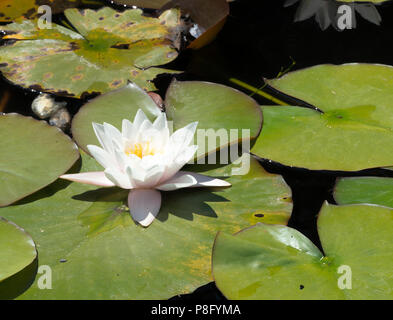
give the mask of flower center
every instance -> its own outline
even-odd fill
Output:
[[[139,142],[127,147],[125,150],[125,152],[128,156],[133,154],[140,158],[150,155],[152,156],[156,154],[157,152],[151,145],[149,141],[141,143],[139,143]]]

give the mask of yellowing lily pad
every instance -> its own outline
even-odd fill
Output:
[[[123,5],[132,6],[136,6],[142,8],[159,9],[164,5],[170,1],[171,0],[113,0],[114,3]]]
[[[0,209],[0,214],[21,224],[33,235],[40,249],[40,263],[52,267],[53,290],[40,290],[35,282],[21,298],[26,299],[166,299],[178,294],[187,293],[211,281],[210,263],[212,244],[217,231],[235,232],[259,221],[270,223],[287,223],[292,207],[290,190],[281,176],[266,173],[256,160],[251,160],[250,172],[246,175],[232,176],[233,164],[216,168],[198,166],[188,167],[187,171],[195,168],[207,175],[220,177],[232,183],[232,187],[223,189],[195,188],[163,193],[162,206],[156,220],[146,229],[134,223],[125,205],[127,192],[115,188],[103,189],[59,180],[35,196],[33,201],[20,205]],[[82,155],[82,172],[99,170],[99,165],[90,157]]]
[[[55,14],[63,11],[68,8],[77,7],[84,3],[89,2],[86,0],[17,0],[19,1],[11,0],[2,0],[0,3],[0,22],[10,22],[16,19],[21,17],[29,19],[34,18],[40,16],[38,8],[43,5],[50,6],[52,13]]]
[[[393,163],[393,119],[390,115],[393,111],[393,94],[391,89],[393,85],[393,68],[389,66],[366,64],[349,64],[340,66],[322,65],[290,73],[278,79],[269,80],[268,84],[274,88],[282,100],[288,96],[299,99],[318,109],[299,107],[263,107],[264,117],[264,125],[261,134],[252,150],[256,155],[282,163],[286,165],[318,170],[354,171],[370,168],[389,166]]]
[[[0,207],[8,205],[48,185],[54,181],[71,167],[79,157],[79,153],[75,145],[68,136],[64,135],[59,129],[50,126],[45,122],[36,120],[16,114],[0,115],[0,151]]]
[[[76,28],[77,32],[53,23],[51,29],[39,29],[36,21],[27,20],[10,24],[0,28],[5,33],[4,40],[17,40],[0,47],[0,69],[5,77],[16,84],[24,87],[67,96],[80,97],[86,94],[107,92],[125,85],[130,79],[146,90],[155,90],[154,85],[151,81],[160,73],[171,73],[176,71],[153,67],[173,61],[178,54],[176,49],[179,45],[180,27],[180,12],[176,9],[164,11],[158,18],[144,17],[140,9],[133,9],[122,12],[106,7],[97,11],[91,10],[67,9],[65,14],[71,24]]]
[[[289,227],[260,224],[245,230],[233,236],[221,233],[217,236],[213,253],[213,270],[216,283],[221,292],[229,299],[315,299],[319,300],[354,299],[393,299],[393,271],[391,267],[393,256],[393,210],[384,207],[365,205],[333,206],[325,203],[319,215],[318,230],[325,256],[304,235]]]

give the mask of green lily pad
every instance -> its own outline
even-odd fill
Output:
[[[49,265],[53,271],[53,290],[38,290],[36,282],[21,298],[27,299],[165,299],[178,294],[189,292],[211,280],[210,267],[211,250],[215,234],[219,230],[234,232],[260,221],[271,223],[286,223],[289,219],[292,207],[290,190],[281,176],[266,173],[256,160],[252,160],[250,173],[242,176],[230,176],[235,165],[231,165],[209,170],[196,165],[187,169],[197,168],[208,175],[222,177],[232,183],[232,187],[224,189],[186,189],[163,193],[162,207],[156,220],[147,228],[142,228],[133,222],[125,205],[126,192],[117,188],[100,189],[90,186],[59,180],[38,194],[26,204],[0,209],[0,214],[25,226],[34,237],[40,249],[40,264]],[[97,171],[99,166],[92,158],[82,155],[82,171]],[[248,190],[259,190],[252,193]]]
[[[355,204],[366,203],[379,205],[393,208],[393,178],[377,177],[353,177],[340,179],[336,185],[334,195],[335,200],[340,204]]]
[[[365,205],[336,206],[325,203],[320,212],[318,222],[318,230],[325,256],[304,235],[289,227],[260,224],[245,230],[233,236],[221,233],[217,236],[213,252],[213,270],[216,283],[221,292],[229,299],[360,299],[393,299],[393,271],[391,267],[393,256],[393,210],[384,207]]]
[[[194,121],[198,121],[198,130],[213,130],[218,134],[221,128],[225,130],[227,141],[221,140],[217,143],[209,143],[208,135],[203,139],[197,139],[198,149],[198,158],[203,158],[206,154],[210,154],[229,145],[232,145],[248,139],[241,130],[249,130],[249,139],[254,140],[260,132],[262,124],[262,115],[257,103],[253,99],[241,92],[229,87],[222,85],[213,83],[197,81],[187,81],[183,82],[173,81],[166,94],[165,104],[167,113],[169,119],[173,120],[174,129],[178,129]],[[231,138],[230,131],[232,130],[234,134]]]
[[[264,127],[252,150],[256,155],[282,163],[286,165],[318,170],[353,171],[376,167],[391,166],[393,162],[393,144],[392,136],[393,120],[390,115],[393,109],[393,94],[391,89],[393,85],[393,68],[389,66],[365,64],[349,64],[340,66],[322,65],[290,73],[279,79],[269,80],[268,84],[274,88],[282,98],[290,97],[302,100],[318,109],[299,107],[263,107],[264,117]]]
[[[248,140],[247,134],[254,140],[258,134],[262,123],[262,116],[258,104],[250,97],[232,88],[217,84],[197,81],[180,82],[176,81],[169,87],[166,98],[166,110],[169,120],[173,120],[173,126],[175,130],[185,126],[191,122],[198,121],[198,129],[204,129],[206,134],[198,139],[198,130],[195,138],[199,144],[198,157],[202,158],[208,153],[212,153],[221,148],[238,143],[239,141]],[[120,129],[122,120],[127,119],[133,121],[136,112],[140,107],[152,121],[161,112],[149,95],[132,83],[125,87],[92,100],[82,107],[74,119],[72,125],[73,135],[79,146],[87,152],[86,145],[91,144],[99,144],[92,128],[92,122],[100,123],[107,122]],[[224,129],[224,138],[217,141],[208,140],[209,128],[213,134],[220,136],[220,130]],[[241,130],[250,130],[246,134]]]
[[[162,13],[159,18],[144,17],[141,10],[133,9],[122,12],[106,7],[96,11],[88,9],[84,10],[71,9],[65,10],[65,15],[78,32],[53,23],[51,29],[39,29],[36,21],[25,20],[0,27],[5,34],[4,39],[17,40],[0,47],[1,70],[5,77],[16,84],[24,87],[71,97],[80,97],[87,94],[107,92],[125,85],[130,79],[146,90],[155,90],[154,84],[150,82],[160,73],[172,73],[176,71],[152,67],[165,64],[175,59],[178,54],[176,49],[179,45],[180,27],[180,12],[176,9],[168,10]]]
[[[10,299],[27,289],[29,285],[34,279],[36,269],[36,265],[34,262],[36,261],[37,253],[35,245],[31,237],[23,229],[11,222],[1,217],[0,218],[0,299]]]
[[[68,136],[64,135],[59,129],[50,126],[45,122],[36,120],[16,114],[8,114],[4,115],[0,115],[0,135],[2,138],[0,142],[0,207],[8,205],[48,185],[54,181],[71,167],[79,157],[79,153],[75,145]]]
[[[161,112],[150,96],[140,88],[134,84],[131,83],[126,86],[98,97],[85,104],[75,116],[72,123],[72,131],[74,139],[83,150],[88,153],[87,145],[91,144],[96,145],[100,145],[93,129],[92,123],[109,123],[121,130],[122,119],[127,119],[133,121],[138,109],[142,109],[145,114],[153,121]]]
[[[32,263],[35,259],[37,255],[35,245],[31,237],[21,228],[11,222],[0,217],[0,283],[15,274],[19,272]]]

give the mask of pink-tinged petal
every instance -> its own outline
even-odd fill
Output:
[[[232,185],[229,182],[219,179],[191,172],[180,171],[172,178],[168,180],[164,183],[160,185],[156,186],[156,189],[163,191],[171,191],[183,188],[194,187],[228,187]]]
[[[106,177],[104,172],[86,172],[84,173],[72,174],[68,174],[60,176],[60,178],[67,180],[91,185],[107,187],[112,187],[116,185]]]
[[[130,191],[128,198],[128,204],[132,218],[141,225],[145,227],[149,226],[154,220],[160,210],[161,204],[161,194],[159,191],[152,189],[135,189]]]

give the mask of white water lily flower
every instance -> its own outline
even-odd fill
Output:
[[[87,146],[91,155],[104,167],[105,171],[62,175],[61,178],[77,182],[99,186],[108,187],[118,186],[124,189],[131,189],[127,200],[131,215],[135,221],[146,227],[153,222],[161,207],[161,191],[170,191],[190,187],[222,187],[231,186],[228,182],[191,172],[179,171],[184,165],[192,159],[197,149],[196,145],[191,145],[198,122],[191,123],[170,135],[168,124],[165,113],[160,114],[153,123],[147,118],[143,111],[139,108],[133,123],[125,119],[122,123],[122,132],[107,123],[102,124],[93,123],[93,128],[102,148],[94,145]]]

